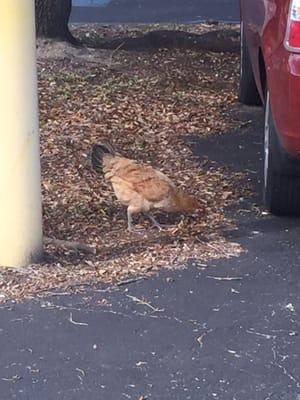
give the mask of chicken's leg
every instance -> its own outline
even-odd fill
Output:
[[[131,232],[133,232],[132,215],[132,213],[129,206],[127,209],[127,214],[128,226],[128,230]]]
[[[163,228],[154,217],[152,214],[148,213],[145,215],[147,215],[154,225],[154,226],[160,230],[163,230]]]
[[[142,233],[135,229],[133,228],[132,219],[132,214],[140,212],[140,209],[138,208],[134,208],[133,206],[129,206],[127,209],[128,228],[128,230],[131,232],[138,233]]]
[[[128,228],[129,231],[132,232],[138,232],[137,230],[133,228],[132,218],[132,214],[140,211],[140,209],[138,210],[131,207],[133,206],[129,206],[127,209]],[[160,230],[164,229],[162,227],[154,217],[149,213],[144,213],[147,215],[154,225],[154,226]]]

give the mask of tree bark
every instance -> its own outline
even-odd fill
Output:
[[[72,43],[77,45],[77,40],[73,37],[69,30],[68,25],[69,18],[71,13],[72,5],[72,0],[35,0],[36,18],[36,29],[38,37],[42,37],[58,39],[64,40]]]

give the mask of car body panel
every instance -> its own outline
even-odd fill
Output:
[[[265,92],[265,84],[262,78],[262,68],[264,68],[266,76],[273,116],[280,142],[283,147],[292,157],[300,157],[300,119],[298,115],[300,111],[300,54],[289,52],[285,46],[285,41],[290,3],[290,0],[241,0],[241,19],[243,22],[244,32],[248,46],[255,79],[260,95],[264,100]]]

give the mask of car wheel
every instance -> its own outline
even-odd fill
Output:
[[[272,114],[269,91],[267,92],[265,110],[264,157],[264,198],[265,204],[271,213],[281,216],[293,216],[300,215],[300,176],[294,172],[295,170],[293,162],[288,156],[284,154],[279,142]]]
[[[261,105],[261,99],[256,85],[249,53],[247,43],[245,38],[243,21],[241,22],[240,31],[240,74],[239,97],[239,101],[246,105]]]

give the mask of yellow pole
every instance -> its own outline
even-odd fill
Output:
[[[34,0],[0,0],[0,266],[6,267],[25,266],[40,259],[42,252],[42,223],[40,169],[38,119],[36,57]]]

